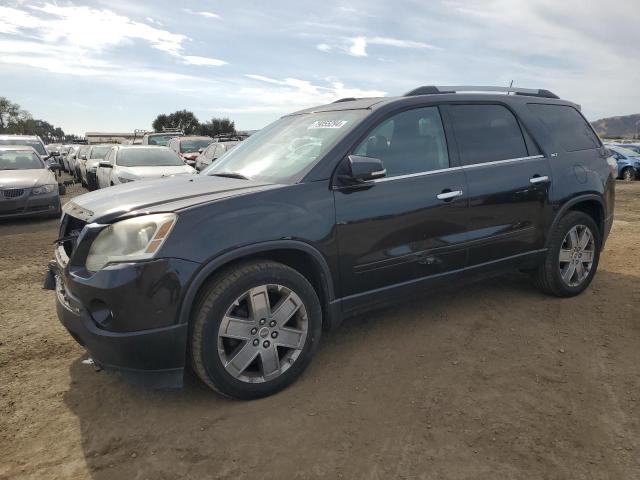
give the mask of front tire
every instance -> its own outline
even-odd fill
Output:
[[[537,270],[534,275],[535,282],[542,291],[548,294],[560,297],[571,297],[579,294],[585,290],[591,282],[597,270],[602,242],[599,228],[591,216],[579,211],[570,211],[558,222],[549,239],[549,246],[544,263]]]
[[[191,335],[191,354],[193,368],[202,381],[221,394],[238,399],[253,399],[271,395],[285,388],[296,380],[309,364],[317,348],[321,336],[322,314],[317,294],[307,279],[294,269],[274,261],[255,261],[237,265],[218,274],[205,286],[196,306]]]

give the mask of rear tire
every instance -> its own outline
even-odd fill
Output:
[[[225,396],[248,400],[272,395],[294,382],[305,370],[317,349],[321,336],[322,314],[319,300],[313,287],[299,272],[285,265],[271,261],[255,261],[240,264],[220,272],[205,285],[195,306],[191,336],[191,357],[194,370],[204,383]]]
[[[633,168],[629,167],[627,167],[622,171],[621,178],[626,181],[634,181],[635,179],[635,172]]]
[[[570,211],[560,220],[550,236],[547,254],[543,264],[538,267],[534,274],[535,284],[545,293],[559,297],[570,297],[580,294],[589,286],[597,270],[602,242],[600,230],[591,216],[579,211]],[[586,248],[580,248],[583,241]],[[576,246],[571,242],[577,242]]]

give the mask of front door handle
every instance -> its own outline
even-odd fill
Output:
[[[537,176],[537,175],[530,178],[530,183],[533,184],[545,183],[549,181],[549,177],[547,176]]]
[[[461,190],[449,191],[451,190],[446,190],[441,193],[437,195],[437,199],[447,201],[452,199],[463,195],[463,191]]]
[[[462,195],[462,190],[443,190],[442,192],[435,196],[440,200],[444,200],[445,202],[457,197],[461,197]]]

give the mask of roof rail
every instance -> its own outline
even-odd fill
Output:
[[[514,87],[488,86],[421,86],[406,93],[404,96],[411,96],[433,94],[439,94],[465,92],[498,92],[507,94],[512,93],[519,95],[559,99],[559,97],[550,91],[543,89],[534,89]]]
[[[354,97],[346,97],[337,100],[331,103],[338,103],[350,101],[354,101],[358,99]]]

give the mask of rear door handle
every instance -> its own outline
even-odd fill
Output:
[[[460,190],[455,190],[457,191],[444,191],[436,196],[440,200],[450,200],[456,197],[462,196],[464,191]]]
[[[531,177],[529,181],[530,181],[531,184],[535,184],[544,183],[549,181],[549,177],[547,176],[533,176],[535,177]]]

